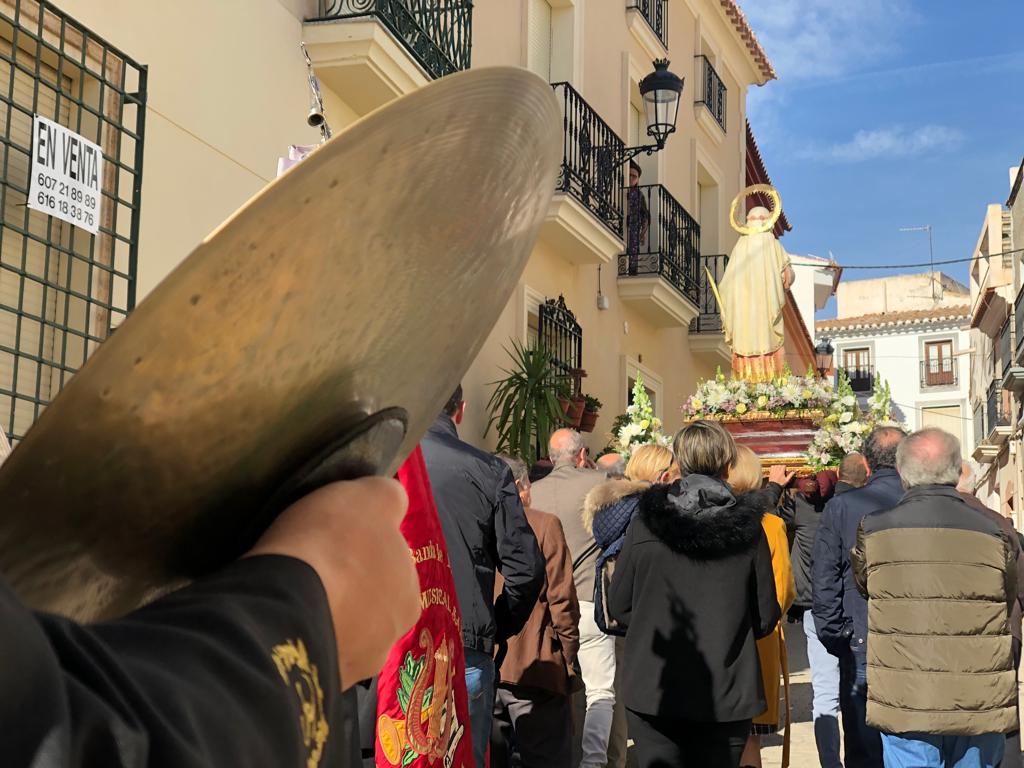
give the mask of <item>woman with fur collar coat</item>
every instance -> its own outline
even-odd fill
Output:
[[[768,490],[736,497],[725,479],[737,453],[732,437],[718,422],[698,421],[687,426],[677,435],[674,449],[683,479],[670,485],[654,486],[640,496],[639,513],[626,534],[608,595],[610,615],[627,628],[622,693],[640,768],[659,766],[737,768],[753,718],[765,711],[766,705],[755,642],[772,633],[780,618],[770,551],[760,522],[769,495],[777,501],[782,487],[773,483]]]
[[[604,561],[619,554],[629,524],[638,511],[640,495],[654,483],[672,483],[679,478],[678,466],[671,450],[663,446],[650,444],[638,447],[632,454],[626,467],[624,477],[613,479],[594,487],[588,494],[584,502],[583,519],[584,528],[593,536],[601,551],[597,563],[598,577]]]

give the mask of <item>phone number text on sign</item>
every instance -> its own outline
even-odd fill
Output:
[[[76,133],[46,118],[35,114],[33,124],[32,161],[28,207],[59,218],[94,234],[98,233],[100,218],[103,161],[101,147]]]

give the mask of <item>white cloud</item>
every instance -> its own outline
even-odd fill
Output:
[[[901,36],[915,17],[909,0],[740,0],[744,11],[779,75],[779,80],[760,88],[751,88],[748,95],[748,115],[763,149],[789,144],[785,109],[792,93],[798,89],[886,66],[899,51]]]
[[[900,35],[906,32],[906,25],[914,19],[909,0],[746,0],[743,4],[745,13],[778,72],[782,82],[835,77],[854,71],[878,68],[879,61],[897,52]]]
[[[799,153],[802,158],[837,163],[860,162],[883,158],[893,158],[917,156],[929,153],[947,152],[960,146],[965,138],[959,130],[947,126],[927,125],[912,130],[899,126],[870,130],[858,130],[849,141],[823,146],[808,146]]]

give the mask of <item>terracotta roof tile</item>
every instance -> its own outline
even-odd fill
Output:
[[[759,42],[745,15],[735,0],[720,0],[721,4],[726,15],[733,24],[738,34],[745,44],[750,54],[765,80],[765,82],[777,79],[777,75],[766,53]]]
[[[868,314],[859,316],[820,321],[816,323],[816,331],[839,330],[878,327],[907,324],[919,321],[936,320],[967,320],[970,312],[970,305],[960,305],[924,310],[914,310]]]

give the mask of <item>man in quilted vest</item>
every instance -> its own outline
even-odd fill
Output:
[[[949,768],[995,768],[1003,758],[1004,734],[1015,727],[1017,691],[1009,622],[1010,608],[1017,595],[1014,553],[999,525],[968,505],[956,490],[961,468],[960,443],[954,436],[933,427],[915,433],[901,443],[897,451],[897,470],[908,492],[895,508],[869,514],[862,520],[851,562],[858,587],[868,599],[867,688],[867,723],[881,730],[886,768],[945,766]]]

